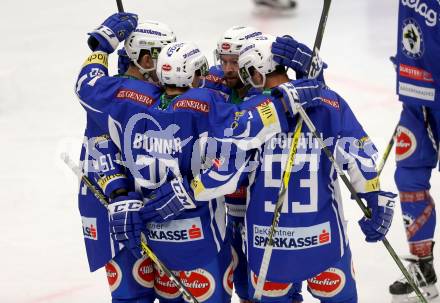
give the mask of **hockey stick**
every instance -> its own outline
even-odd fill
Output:
[[[123,3],[122,5],[122,0],[116,0],[118,11],[120,13],[124,12]]]
[[[336,171],[350,192],[353,198],[354,198],[366,217],[371,219],[371,211],[367,208],[359,197],[356,191],[343,170],[339,166],[335,160],[332,154],[327,147],[323,140],[318,134],[316,128],[313,123],[310,119],[305,111],[299,103],[296,103],[296,106],[299,113],[317,141],[318,141],[322,149],[335,168]],[[395,252],[391,245],[385,237],[382,242],[411,286],[419,298],[423,303],[427,303],[421,292]]]
[[[395,129],[391,138],[385,150],[380,163],[377,168],[377,173],[379,177],[381,173],[389,156],[389,155],[394,144],[396,133],[397,135],[397,131],[398,125],[396,125]]]
[[[178,289],[180,293],[184,296],[189,303],[199,303],[198,301],[191,293],[186,287],[172,271],[166,267],[166,266],[157,256],[151,249],[146,242],[142,239],[141,243],[141,247],[143,254],[146,254],[165,274],[175,285]],[[88,188],[95,196],[100,202],[106,209],[109,203],[106,196],[102,192],[100,189],[98,189],[82,171],[79,166],[74,163],[67,153],[61,153],[61,158],[64,162],[75,174],[80,179],[81,179]]]
[[[282,183],[279,192],[277,202],[274,209],[272,224],[269,231],[267,243],[265,247],[261,265],[259,270],[257,284],[255,288],[254,299],[261,300],[271,257],[273,249],[274,236],[279,223],[281,213],[292,169],[297,151],[297,147],[302,127],[303,118],[299,116],[295,129],[293,140],[289,151],[288,160],[282,176]],[[308,72],[309,79],[313,75],[315,75],[319,70],[319,62],[317,62],[325,28],[331,3],[331,0],[324,0],[324,3],[318,28],[314,44],[313,53]]]

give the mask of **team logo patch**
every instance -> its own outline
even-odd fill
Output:
[[[344,272],[337,268],[330,268],[314,277],[307,280],[308,286],[310,290],[314,295],[327,298],[332,297],[336,295],[341,292],[344,287],[346,282],[346,278]]]
[[[292,283],[283,283],[277,282],[265,281],[263,288],[263,296],[270,297],[280,297],[286,295],[291,288],[292,287]],[[252,279],[251,279],[253,287],[256,288],[258,282],[258,278],[256,274],[255,273],[251,271]]]
[[[166,276],[164,272],[159,269],[158,269],[156,265],[154,265],[154,288],[156,293],[160,296],[166,299],[174,299],[178,297],[179,297],[180,293],[178,289],[172,281]],[[178,272],[173,271],[173,273],[177,276],[178,276]]]
[[[223,83],[223,79],[220,77],[210,74],[208,74],[205,78],[206,81],[210,81],[211,82],[220,84]]]
[[[93,240],[98,240],[97,223],[97,219],[95,218],[86,217],[82,216],[81,218],[82,220],[83,232],[84,238],[90,239]]]
[[[234,265],[234,261],[232,260],[230,264],[226,270],[223,277],[223,287],[228,294],[232,296],[233,284],[233,275],[235,267]]]
[[[162,70],[165,71],[171,71],[172,69],[171,65],[167,64],[163,64],[162,66]]]
[[[401,126],[399,126],[397,131],[396,142],[396,160],[399,161],[403,160],[409,157],[413,154],[416,149],[417,145],[417,142],[415,136],[408,128]]]
[[[403,24],[402,37],[402,52],[408,57],[412,59],[418,59],[422,57],[424,52],[424,43],[422,31],[419,25],[416,20],[411,18],[404,20]]]
[[[154,284],[154,268],[153,263],[150,258],[146,257],[144,257],[138,260],[137,260],[133,267],[132,273],[135,280],[141,285],[147,288],[153,288]]]
[[[107,277],[110,289],[111,292],[115,291],[119,286],[121,282],[122,278],[122,272],[118,264],[112,260],[106,264],[105,267]]]

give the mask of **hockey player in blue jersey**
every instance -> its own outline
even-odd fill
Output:
[[[205,87],[220,91],[226,98],[226,102],[232,104],[240,104],[247,99],[254,95],[262,93],[260,89],[253,89],[251,85],[244,85],[241,81],[238,74],[238,56],[243,43],[247,40],[252,39],[262,34],[261,32],[252,27],[242,26],[234,26],[225,31],[217,43],[217,47],[214,52],[215,62],[221,63],[210,68],[209,74],[205,80]],[[247,263],[245,255],[243,251],[242,234],[244,226],[244,216],[246,208],[246,186],[242,186],[235,192],[225,196],[225,200],[227,212],[227,230],[233,251],[234,262],[234,271],[233,275],[234,289],[240,299],[241,303],[245,303],[249,302],[248,291]]]
[[[312,102],[305,104],[309,115],[338,160],[348,172],[352,182],[361,197],[365,199],[373,214],[371,219],[364,218],[358,221],[368,241],[374,242],[382,239],[390,228],[393,212],[393,194],[380,191],[374,160],[376,149],[343,99],[330,89],[322,87],[320,83],[300,80],[290,82],[284,69],[275,62],[270,49],[274,38],[263,36],[244,44],[239,58],[240,76],[244,83],[251,83],[254,87],[275,88],[274,92],[283,95],[284,103],[293,116],[288,119],[289,130],[273,137],[262,147],[251,153],[238,154],[229,158],[224,153],[215,166],[193,179],[188,194],[198,200],[204,200],[235,191],[244,179],[250,180],[247,194],[246,229],[246,250],[249,264],[250,280],[250,296],[254,293],[263,253],[281,180],[282,169],[291,143],[292,134],[297,118],[294,102],[299,98],[300,102],[305,99],[317,102],[320,106],[311,106]],[[343,302],[348,303],[357,302],[357,294],[352,265],[336,172],[305,125],[299,143],[295,163],[281,217],[267,278],[271,283],[271,289],[263,289],[262,302],[292,302],[292,294],[298,291],[293,283],[307,280],[308,289],[313,296],[327,303]],[[160,204],[162,199],[170,199],[162,189],[153,202]],[[291,92],[298,97],[293,99]]]
[[[432,170],[438,165],[440,125],[440,65],[438,60],[440,51],[440,2],[433,0],[413,1],[399,0],[397,55],[395,61],[397,72],[396,91],[403,106],[397,131],[396,144],[396,162],[395,181],[400,194],[401,209],[411,256],[406,258],[409,263],[408,271],[413,274],[413,278],[427,298],[431,299],[438,296],[438,290],[436,286],[437,279],[433,262],[434,232],[436,224],[436,216],[434,200],[430,193],[430,179]],[[417,298],[408,282],[402,278],[390,285],[390,292],[393,296],[393,302],[416,302]]]
[[[85,185],[81,183],[79,198],[79,206],[82,217],[84,234],[90,269],[93,271],[105,265],[113,302],[150,302],[154,302],[154,271],[152,262],[149,258],[143,257],[139,259],[133,256],[128,248],[122,250],[118,242],[113,240],[109,232],[109,216],[107,211],[98,201]],[[170,42],[175,41],[175,36],[172,30],[166,25],[160,22],[150,21],[138,25],[137,30],[133,31],[137,20],[133,14],[119,14],[111,17],[104,22],[102,26],[90,34],[89,44],[93,50],[103,50],[110,53],[120,41],[129,36],[129,42],[126,46],[130,53],[130,57],[125,53],[120,55],[120,61],[125,63],[120,66],[119,77],[125,79],[137,79],[142,80],[151,79],[154,74],[150,71],[155,69],[155,62],[160,48]],[[97,124],[89,113],[81,157],[84,171],[92,181],[96,179],[96,185],[102,188],[104,192],[114,204],[123,203],[130,199],[141,199],[134,191],[133,179],[123,165],[120,151],[105,129]],[[114,41],[106,34],[109,30],[115,32],[124,33]],[[105,54],[90,57],[90,62],[104,60]],[[150,33],[162,33],[162,35],[154,35]]]
[[[175,98],[171,108],[167,108],[166,104],[169,100],[158,87],[132,77],[109,77],[107,67],[107,54],[114,51],[114,47],[98,48],[85,62],[78,78],[77,93],[89,115],[101,129],[106,130],[122,154],[122,159],[134,178],[137,192],[147,197],[150,190],[166,182],[170,171],[177,175],[181,172],[191,175],[193,163],[200,169],[200,157],[192,161],[193,148],[198,151],[200,141],[198,136],[192,136],[193,129],[188,126],[195,121],[205,130],[198,129],[198,135],[209,130],[215,135],[221,135],[225,127],[217,121],[227,120],[227,126],[234,122],[240,126],[236,129],[251,133],[250,143],[258,141],[259,135],[263,138],[271,132],[280,132],[281,126],[277,118],[280,114],[284,116],[284,110],[272,104],[258,104],[247,113],[239,116],[237,120],[234,114],[239,111],[213,99],[223,97],[206,89],[197,90],[202,94],[187,98]],[[146,234],[150,245],[165,264],[173,269],[182,270],[181,277],[201,300],[217,302],[218,296],[224,296],[221,286],[215,294],[211,275],[204,270],[191,270],[207,264],[219,255],[224,237],[224,221],[221,225],[222,211],[218,204],[204,202],[199,209],[193,204],[182,206],[195,210],[187,212],[177,219],[182,209],[171,207],[154,212],[163,219],[149,224]],[[110,228],[115,239],[132,249],[133,253],[139,255],[139,249],[134,249],[130,242],[140,242],[140,231],[146,229],[139,221],[138,206],[143,203],[134,192],[130,192],[125,196],[117,196],[110,205]],[[187,86],[194,81],[196,71],[202,73],[203,59],[192,62],[200,64],[197,69],[188,65],[175,70],[171,64],[161,64],[160,69],[165,77],[169,71],[177,72],[178,80]],[[156,291],[166,300],[182,300],[170,281],[160,275],[155,284]],[[201,52],[197,48],[183,54],[190,61]],[[210,119],[199,119],[187,114],[192,111],[208,115]],[[174,44],[165,54],[178,53],[182,45]],[[113,42],[105,30],[103,39]],[[257,136],[253,135],[253,125],[259,129]],[[124,46],[130,55],[127,45],[129,38]],[[130,206],[129,211],[120,210]],[[197,283],[200,279],[204,280],[203,284]],[[227,249],[220,252],[227,254]],[[225,277],[225,284],[229,280]],[[180,184],[170,183],[176,186]]]

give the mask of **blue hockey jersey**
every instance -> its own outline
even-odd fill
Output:
[[[104,193],[108,196],[115,188],[129,188],[129,182],[125,175],[125,169],[121,164],[120,152],[110,139],[108,135],[100,129],[88,114],[87,119],[83,142],[80,155],[80,164],[83,172],[97,188],[104,188]],[[115,256],[119,250],[119,245],[112,240],[109,233],[109,228],[108,213],[106,209],[81,180],[78,196],[78,205],[81,216],[82,222],[83,233],[89,266],[91,271],[95,271],[103,266]],[[97,179],[97,172],[102,173],[102,178]]]
[[[95,51],[85,62],[78,78],[76,91],[89,116],[96,122],[97,126],[110,134],[112,140],[122,153],[122,159],[135,180],[136,190],[143,193],[147,204],[149,192],[176,176],[184,176],[190,179],[200,172],[203,161],[210,161],[209,152],[211,148],[215,159],[217,148],[210,143],[209,137],[222,137],[228,134],[228,140],[240,140],[242,148],[252,148],[259,145],[282,128],[282,123],[286,124],[284,110],[280,104],[266,103],[256,104],[247,111],[217,101],[222,96],[207,89],[193,89],[175,99],[170,107],[165,110],[158,109],[157,104],[161,94],[160,88],[142,81],[132,79],[109,77],[107,67],[107,54]],[[207,263],[219,252],[225,237],[224,208],[222,201],[201,202],[196,209],[188,210],[175,220],[163,224],[149,223],[147,237],[151,247],[162,261],[172,269],[189,270],[199,267]]]
[[[410,105],[423,106],[440,109],[440,63],[439,59],[440,49],[440,4],[438,0],[423,0],[417,1],[403,0],[399,0],[398,34],[397,53],[396,61],[397,67],[397,85],[396,89],[401,101]]]
[[[343,256],[347,247],[346,224],[342,210],[342,201],[335,169],[304,123],[298,145],[298,149],[274,242],[274,247],[267,276],[268,280],[278,282],[295,282],[304,280],[317,274],[328,268]],[[288,122],[290,131],[277,134],[256,150],[240,153],[224,159],[220,167],[213,167],[194,179],[191,185],[194,196],[198,199],[203,200],[234,191],[246,177],[251,181],[247,191],[246,231],[246,246],[249,265],[251,270],[258,275],[268,234],[272,221],[272,216],[281,184],[282,169],[284,169],[292,140],[296,120],[292,117]],[[331,90],[323,90],[324,97],[320,106],[309,108],[307,112],[339,164],[348,171],[352,183],[357,192],[362,193],[380,190],[375,165],[377,151],[345,101]]]

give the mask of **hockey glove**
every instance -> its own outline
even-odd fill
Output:
[[[127,196],[121,196],[114,199],[108,206],[110,218],[109,221],[111,237],[116,241],[122,243],[125,247],[129,248],[134,255],[138,258],[142,256],[140,247],[141,239],[141,232],[146,232],[146,227],[140,218],[139,211],[142,207],[143,203],[141,195],[135,192],[129,192]]]
[[[98,28],[89,33],[88,45],[92,51],[102,51],[108,53],[112,53],[117,47],[119,43],[124,40],[134,31],[137,26],[137,15],[129,13],[116,13],[111,16],[104,21]]]
[[[226,84],[224,80],[224,74],[220,66],[212,66],[209,71],[209,74],[205,77],[205,81],[204,82],[203,87],[215,90],[227,96],[231,95],[231,90]]]
[[[166,183],[150,195],[151,199],[140,211],[140,215],[144,223],[151,222],[163,223],[177,218],[181,213],[187,209],[192,209],[196,208],[196,204],[188,194],[189,185],[187,179],[180,180],[176,178]]]
[[[395,203],[394,199],[397,195],[393,193],[389,192],[378,191],[362,194],[358,194],[359,196],[367,201],[368,208],[371,210],[371,218],[364,217],[358,221],[361,228],[366,237],[366,242],[374,242],[383,240],[389,229],[391,225],[394,212]]]
[[[277,37],[275,42],[272,45],[272,52],[274,56],[274,61],[281,65],[291,68],[296,72],[297,79],[303,79],[308,77],[308,68],[310,64],[312,56],[312,51],[305,45],[296,41],[296,40],[287,35],[282,37]],[[311,77],[313,79],[317,79],[324,83],[323,71],[327,66],[318,55],[312,64],[314,71]]]
[[[118,57],[118,74],[120,75],[124,75],[128,68],[131,61],[127,54],[125,50],[125,48],[122,48],[117,51]]]
[[[272,90],[272,96],[279,98],[283,98],[289,112],[294,116],[297,114],[297,107],[299,103],[304,109],[317,106],[320,104],[321,99],[322,87],[322,83],[315,80],[293,80],[293,81],[282,84],[278,86]]]

